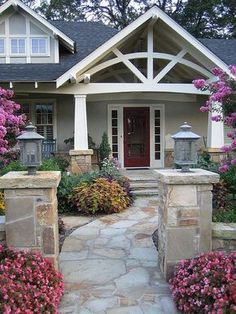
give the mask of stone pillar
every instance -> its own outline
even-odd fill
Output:
[[[75,106],[74,129],[74,150],[71,150],[69,153],[71,157],[71,171],[74,173],[80,173],[89,172],[91,169],[91,157],[93,154],[93,150],[88,149],[88,141],[87,120],[86,97],[86,95],[74,95],[75,101]]]
[[[6,206],[6,240],[7,246],[17,249],[40,251],[44,257],[46,257],[52,261],[57,269],[58,267],[59,246],[58,225],[57,198],[57,188],[60,181],[61,175],[59,171],[38,172],[35,176],[28,176],[25,172],[10,172],[0,178],[0,188],[4,189],[4,193]]]
[[[176,169],[166,169],[164,170],[156,170],[158,177],[160,196],[158,234],[158,242],[159,264],[165,278],[168,280],[173,273],[174,267],[180,260],[194,257],[203,252],[211,251],[212,247],[212,183],[219,182],[219,175],[211,172],[200,169],[193,169],[188,173],[183,173]]]

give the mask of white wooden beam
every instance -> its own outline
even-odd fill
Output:
[[[97,83],[83,84],[81,83],[74,86],[74,90],[77,90],[77,94],[99,94],[114,93],[137,92],[152,92],[171,93],[195,94],[194,95],[200,94],[204,95],[209,95],[209,92],[206,91],[204,92],[198,90],[191,84],[187,84],[165,83],[161,83],[155,84],[157,83],[145,83]],[[61,87],[60,90],[63,91],[63,90],[67,91],[67,87]],[[71,93],[73,90],[71,88]]]
[[[147,61],[147,76],[148,80],[153,80],[153,42],[153,37],[154,27],[153,29],[154,24],[153,22],[154,20],[151,21],[148,26],[147,46],[147,52],[148,56]]]
[[[154,82],[157,83],[174,67],[181,59],[187,52],[184,48],[183,50],[182,50],[174,57],[173,57],[172,61],[167,64],[165,68],[161,70],[159,74],[154,78]]]
[[[115,49],[114,47],[113,52],[121,61],[122,62],[129,68],[134,75],[138,77],[140,81],[144,83],[145,81],[146,83],[147,79],[137,68],[137,67],[132,64],[125,55],[123,55],[116,47]]]
[[[86,95],[80,95],[76,94],[75,96],[74,94],[75,102],[74,125],[74,150],[87,150],[88,148],[88,140],[87,121],[86,100]]]
[[[219,122],[213,121],[211,120],[212,114],[214,117],[214,113],[209,113],[208,116],[208,125],[207,144],[207,148],[212,149],[220,149],[224,144],[224,125],[223,121],[217,121]]]

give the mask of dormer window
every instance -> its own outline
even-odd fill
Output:
[[[0,54],[4,54],[5,52],[5,39],[4,38],[0,38]]]
[[[11,41],[11,54],[14,55],[25,55],[26,53],[26,39],[24,38],[12,38]]]
[[[44,37],[35,37],[31,38],[31,54],[36,55],[47,55],[48,53],[48,38]]]

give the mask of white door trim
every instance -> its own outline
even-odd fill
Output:
[[[107,131],[110,144],[112,148],[112,127],[111,114],[112,110],[117,110],[118,114],[118,157],[121,167],[124,168],[124,137],[123,114],[123,107],[150,107],[150,168],[164,168],[164,152],[165,120],[165,104],[137,104],[133,103],[131,104],[108,104],[107,117],[108,125],[108,129]],[[155,155],[154,146],[155,145],[154,140],[154,110],[156,109],[160,110],[160,120],[161,128],[160,132],[161,138],[161,160],[155,160],[154,155]]]

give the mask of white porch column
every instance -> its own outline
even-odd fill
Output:
[[[71,171],[74,173],[82,173],[91,171],[91,157],[93,153],[93,149],[88,149],[88,137],[87,122],[86,99],[86,95],[74,95],[75,101],[74,129],[74,149],[69,152],[71,159]]]
[[[74,150],[88,150],[88,138],[87,121],[86,100],[86,95],[74,95],[75,100],[75,104],[74,125]]]
[[[207,146],[209,150],[218,150],[219,152],[220,148],[224,145],[224,125],[223,121],[216,122],[211,120],[212,113],[209,113],[208,118],[208,129],[207,142]]]

